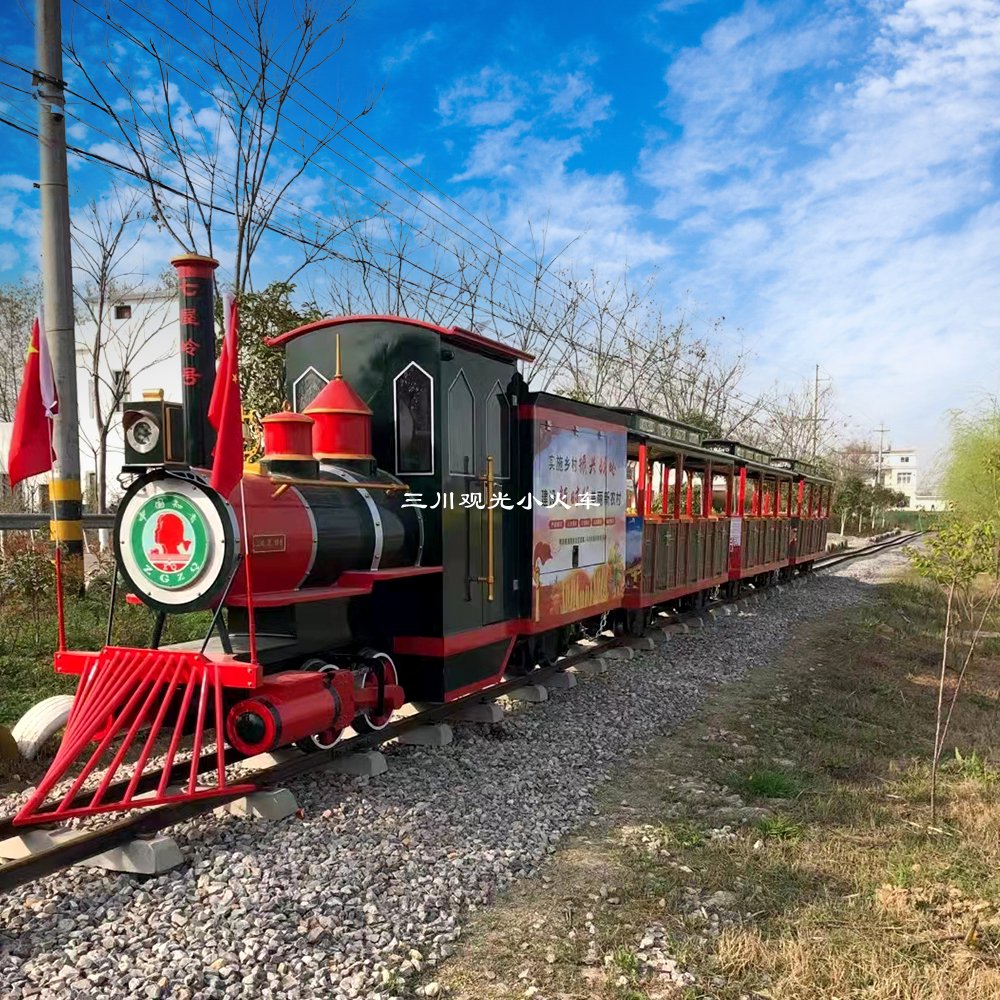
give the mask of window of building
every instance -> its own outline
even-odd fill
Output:
[[[117,320],[121,320],[130,319],[132,315],[132,309],[131,305],[122,304],[114,305],[114,318]]]
[[[294,381],[292,388],[292,406],[295,411],[301,412],[312,402],[327,383],[327,379],[311,366]]]
[[[433,464],[434,434],[433,423],[433,378],[415,362],[411,362],[394,380],[394,412],[395,428],[396,472],[400,474],[406,473],[433,474]]]
[[[464,374],[461,370],[450,386],[448,394],[448,434],[449,472],[454,475],[471,476],[476,475],[475,460],[475,409],[473,393]]]
[[[129,391],[130,381],[130,374],[127,369],[111,371],[113,391],[116,399],[120,400],[125,398]]]
[[[910,457],[908,456],[901,456],[899,460],[901,464],[905,464],[910,462]]]
[[[912,480],[912,473],[908,472],[901,472],[897,474],[896,480],[897,484],[902,485],[910,484]]]
[[[485,413],[486,421],[486,456],[494,457],[494,477],[499,478],[507,478],[509,470],[510,405],[498,381],[496,382],[486,397]]]

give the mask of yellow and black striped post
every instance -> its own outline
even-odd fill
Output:
[[[50,534],[52,539],[58,543],[64,545],[71,555],[83,555],[82,501],[81,485],[79,479],[55,479],[51,482],[49,492],[52,516],[50,523]]]

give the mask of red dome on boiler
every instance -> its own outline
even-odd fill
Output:
[[[312,437],[314,457],[318,459],[337,460],[371,459],[371,419],[372,411],[340,373],[339,341],[338,337],[337,374],[323,388],[303,412],[314,420]]]

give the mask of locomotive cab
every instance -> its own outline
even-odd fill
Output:
[[[518,616],[520,575],[524,572],[519,554],[521,519],[512,502],[523,493],[517,423],[524,386],[515,364],[531,356],[472,332],[393,317],[349,317],[318,321],[269,341],[285,351],[287,393],[295,411],[314,415],[334,379],[339,341],[344,375],[371,414],[371,451],[375,464],[402,485],[404,507],[422,523],[421,565],[434,568],[435,576],[375,591],[369,608],[410,699],[442,702],[499,678],[513,646],[511,623]],[[333,453],[322,465],[342,461]]]

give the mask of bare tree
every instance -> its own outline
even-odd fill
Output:
[[[351,229],[349,254],[339,267],[326,269],[323,289],[313,288],[313,298],[342,313],[379,313],[403,315],[443,325],[483,330],[535,356],[535,362],[525,365],[525,374],[536,388],[547,388],[565,369],[566,360],[579,334],[581,289],[565,286],[553,270],[558,255],[547,256],[544,231],[530,250],[514,264],[497,238],[490,244],[451,241],[440,228],[386,214]]]
[[[808,459],[812,458],[814,442],[817,456],[829,455],[834,449],[838,435],[838,427],[834,388],[830,382],[823,385],[817,395],[811,378],[790,389],[782,390],[776,385],[765,408],[765,431],[763,435],[764,446],[774,454]]]
[[[40,290],[37,283],[22,279],[21,281],[0,286],[0,420],[7,422],[13,420],[33,321],[40,299]]]
[[[120,407],[130,391],[131,381],[148,369],[172,356],[176,346],[171,342],[162,345],[157,342],[162,331],[171,325],[171,293],[145,287],[142,277],[128,269],[130,259],[139,244],[146,221],[137,208],[142,200],[137,193],[124,194],[116,188],[106,200],[89,204],[80,223],[73,226],[74,252],[78,281],[75,290],[78,312],[78,359],[87,379],[90,411],[94,421],[94,434],[82,434],[81,444],[89,449],[94,459],[97,478],[95,502],[99,513],[108,511],[107,457],[109,437],[117,426]],[[130,316],[116,316],[116,309],[126,300]]]
[[[268,233],[284,234],[301,249],[300,262],[281,278],[290,283],[304,267],[334,254],[333,246],[353,222],[324,216],[310,224],[304,219],[280,222],[277,212],[303,174],[346,126],[346,120],[330,113],[324,124],[307,110],[318,135],[290,115],[290,106],[301,103],[297,93],[308,79],[343,47],[344,35],[333,33],[348,21],[355,4],[346,1],[329,17],[325,7],[308,2],[274,5],[265,0],[238,0],[234,16],[228,7],[225,20],[204,4],[207,20],[190,33],[192,58],[178,68],[151,42],[145,42],[115,20],[110,8],[104,14],[115,38],[124,33],[148,56],[144,69],[154,83],[127,77],[116,61],[96,62],[92,45],[81,55],[71,45],[70,58],[89,86],[88,98],[112,120],[133,169],[146,181],[154,219],[185,250],[214,256],[221,245],[233,253],[233,286],[237,295],[253,289],[252,264]],[[189,95],[196,93],[207,103],[195,108]],[[356,117],[370,112],[373,102],[367,102]]]

